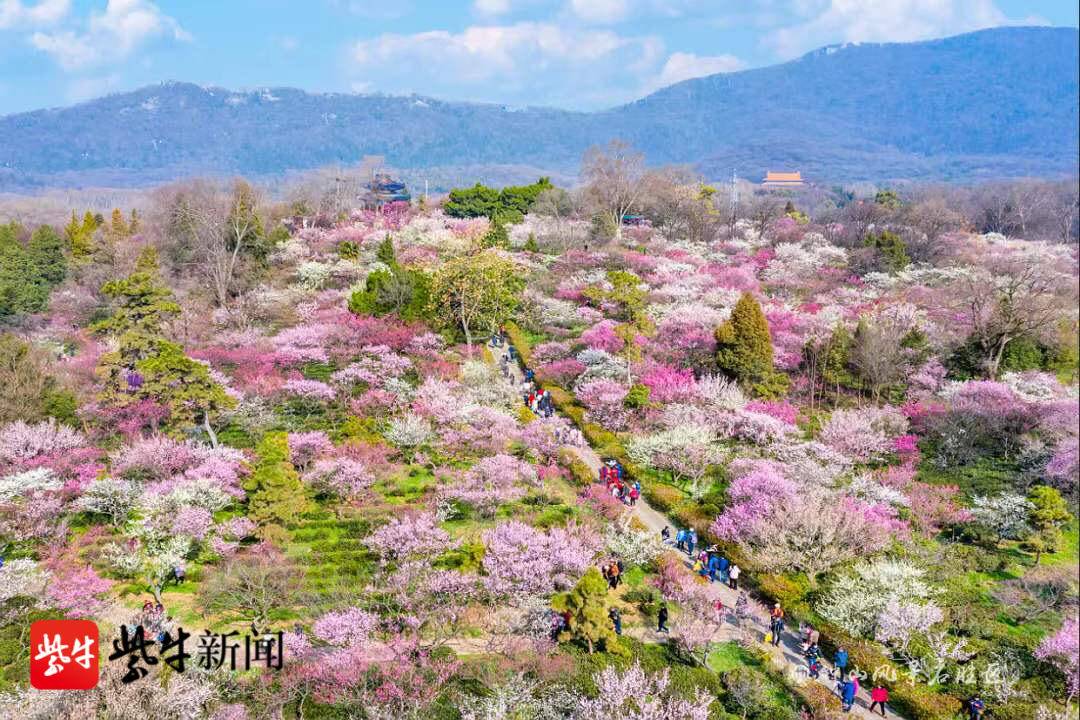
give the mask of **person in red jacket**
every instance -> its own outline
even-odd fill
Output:
[[[879,684],[880,685],[875,685],[871,691],[871,699],[870,712],[872,713],[876,705],[880,707],[882,718],[886,715],[885,705],[889,698],[888,692],[886,688]]]

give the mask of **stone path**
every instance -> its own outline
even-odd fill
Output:
[[[807,667],[801,650],[801,643],[796,634],[786,629],[781,638],[781,644],[778,648],[763,642],[768,628],[769,609],[762,603],[748,594],[750,618],[747,633],[758,640],[758,646],[768,651],[775,665],[793,678],[806,679],[805,673],[799,674],[796,669]],[[641,496],[632,510],[633,515],[658,536],[664,527],[670,527],[674,536],[676,525],[651,506]],[[860,691],[850,714],[856,717],[873,718],[881,715],[869,712],[870,698],[869,693],[870,687],[860,682]],[[598,479],[602,460],[591,446],[571,447],[590,468]],[[625,633],[646,642],[660,642],[663,636],[650,628],[626,628]],[[720,595],[726,608],[733,608],[739,592],[721,583],[712,583]],[[719,642],[739,639],[744,633],[736,624],[726,622],[717,638]],[[822,658],[823,671],[817,682],[831,690],[835,689],[835,681],[829,679],[829,674],[834,671],[831,664]],[[509,360],[510,378],[519,385],[525,382],[519,363]],[[500,347],[490,347],[497,366],[503,356],[508,356],[508,344]],[[681,556],[684,567],[691,573],[692,563],[686,554],[672,547],[672,553]],[[889,717],[897,717],[891,711]]]

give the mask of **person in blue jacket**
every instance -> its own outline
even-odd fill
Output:
[[[846,673],[849,659],[848,652],[842,647],[837,650],[834,660],[834,663],[838,671],[840,680],[844,680]]]
[[[853,678],[849,678],[843,683],[842,694],[843,711],[849,712],[854,704],[856,694],[857,690],[857,686]]]

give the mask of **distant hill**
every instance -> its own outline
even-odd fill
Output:
[[[76,185],[140,186],[191,175],[235,173],[263,177],[336,163],[352,164],[365,155],[384,155],[390,165],[408,169],[426,168],[445,182],[469,181],[485,168],[517,168],[523,179],[541,172],[574,173],[584,148],[620,136],[643,150],[651,163],[690,163],[710,177],[726,177],[734,167],[743,177],[757,178],[766,168],[802,170],[804,177],[821,182],[898,179],[962,180],[1025,175],[1046,176],[1078,174],[1080,32],[1065,28],[998,28],[934,41],[900,44],[854,44],[824,48],[782,65],[689,80],[666,88],[630,104],[595,113],[443,101],[422,97],[309,93],[284,87],[243,93],[173,81],[68,107],[0,117],[0,191]]]

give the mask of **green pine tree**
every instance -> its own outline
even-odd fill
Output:
[[[767,320],[757,300],[749,292],[743,294],[732,312],[731,317],[717,328],[715,335],[718,344],[717,361],[720,368],[746,384],[760,383],[773,376],[773,349]]]
[[[539,253],[539,247],[534,233],[530,232],[526,242],[523,249],[527,252],[534,253]]]
[[[157,254],[153,247],[146,247],[137,260],[135,271],[126,278],[105,283],[101,291],[113,300],[115,307],[112,316],[93,325],[95,331],[112,335],[119,339],[121,360],[129,365],[148,356],[155,348],[157,341],[163,338],[165,321],[180,313],[180,307],[175,301],[171,289],[163,283],[160,277]]]
[[[572,639],[583,642],[591,655],[598,646],[610,653],[621,654],[626,652],[619,642],[608,614],[608,585],[598,569],[592,566],[571,590],[557,595],[552,599],[552,607],[559,612],[568,612],[570,616],[569,626],[560,639]]]
[[[44,309],[48,296],[48,286],[38,280],[38,269],[20,239],[23,233],[21,226],[14,222],[0,225],[0,319],[36,312]]]
[[[289,458],[288,436],[285,432],[267,433],[257,448],[257,463],[244,485],[249,494],[248,515],[261,525],[289,523],[308,510],[310,503],[298,473]]]
[[[219,413],[234,406],[235,402],[210,375],[207,366],[187,356],[180,345],[164,340],[158,340],[152,355],[136,363],[135,370],[142,378],[142,384],[133,391],[136,398],[149,398],[170,410],[170,425],[184,430],[200,425],[208,434],[213,445],[217,443],[211,420]]]
[[[27,246],[27,254],[33,267],[36,281],[51,288],[64,280],[67,273],[67,263],[63,250],[63,242],[61,238],[51,226],[41,225],[34,231]]]
[[[491,227],[481,240],[482,247],[487,248],[509,248],[510,241],[509,236],[504,224],[497,220],[493,222]]]
[[[397,267],[396,253],[391,236],[387,234],[377,247],[376,254],[376,259],[392,269]]]

